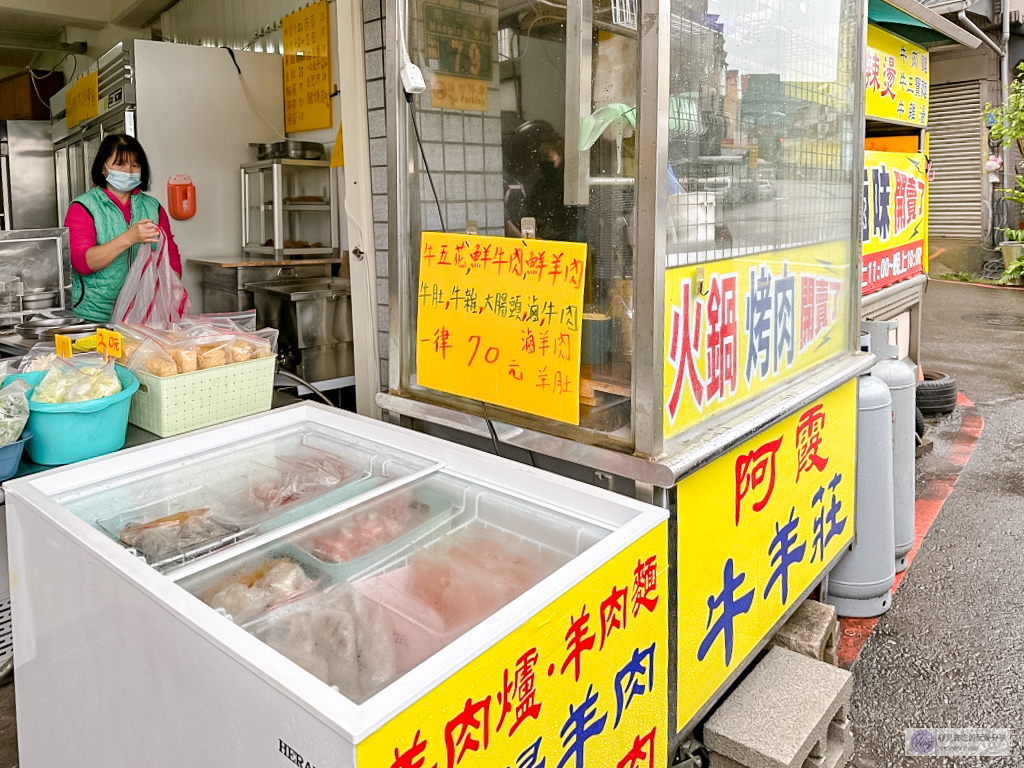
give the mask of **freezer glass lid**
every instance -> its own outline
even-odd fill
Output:
[[[364,702],[608,535],[609,528],[440,472],[347,509],[243,553],[226,553],[209,565],[197,564],[177,581],[187,591],[356,703]]]
[[[80,488],[56,498],[66,508],[159,569],[168,571],[254,535],[263,534],[388,484],[438,465],[429,459],[307,422],[288,429],[193,455],[188,458]]]

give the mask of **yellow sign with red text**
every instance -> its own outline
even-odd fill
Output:
[[[68,129],[74,128],[82,122],[97,116],[99,112],[98,95],[98,72],[94,71],[83,76],[73,85],[68,90],[65,97],[66,124]]]
[[[857,402],[857,381],[852,380],[681,481],[677,486],[678,552],[686,567],[678,570],[678,688],[676,730],[683,731],[792,606],[802,597],[853,538]]]
[[[929,107],[929,55],[926,50],[873,25],[868,25],[865,82],[866,116],[870,118],[909,125],[919,128],[926,126]]]
[[[285,105],[285,132],[313,130],[332,127],[333,122],[330,95],[333,91],[330,52],[329,11],[328,0],[321,0],[281,18],[283,49],[283,78]]]
[[[923,256],[927,249],[927,226],[928,206],[926,160],[924,153],[911,154],[865,151],[865,166],[863,174],[862,239],[862,294],[868,294],[923,272]]]
[[[117,358],[121,358],[123,353],[122,341],[122,337],[119,332],[105,329],[97,329],[97,351],[106,356]]]
[[[664,435],[668,438],[681,433],[706,417],[741,402],[849,348],[850,300],[850,250],[847,242],[834,242],[666,270],[665,307]]]
[[[668,640],[667,523],[662,523],[470,663],[357,746],[357,765],[362,768],[576,768],[603,766],[611,768],[653,768],[664,765],[667,752],[667,644]]]
[[[421,386],[569,423],[579,422],[579,380],[583,290],[587,251],[587,244],[425,232],[421,241],[417,328],[417,381]]]

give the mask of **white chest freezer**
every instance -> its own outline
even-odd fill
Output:
[[[286,408],[6,484],[15,647],[20,764],[24,768],[60,766],[267,766],[419,768],[642,766],[662,764],[666,755],[668,638],[667,513],[658,508],[390,425],[308,403]]]

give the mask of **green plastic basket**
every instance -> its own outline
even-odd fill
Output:
[[[129,412],[129,422],[160,437],[171,436],[269,410],[271,406],[276,359],[272,356],[168,377],[159,377],[143,372],[136,373],[140,383]]]

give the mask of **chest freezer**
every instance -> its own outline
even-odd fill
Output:
[[[661,509],[391,425],[304,403],[6,484],[21,765],[26,768],[60,765],[234,766],[430,768],[513,766],[649,765],[666,757],[668,636],[667,513]]]

